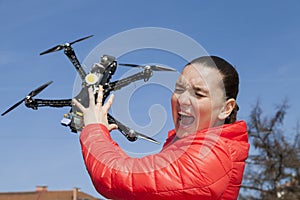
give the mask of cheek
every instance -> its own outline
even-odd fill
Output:
[[[176,94],[173,93],[171,99],[172,107],[173,105],[174,104],[177,102],[177,98]]]
[[[193,107],[198,123],[197,125],[198,129],[208,128],[212,118],[212,106],[210,101],[208,100],[204,100],[202,101],[194,102]]]
[[[171,101],[172,113],[173,118],[174,120],[177,115],[177,105],[178,99],[176,94],[173,94],[171,98]]]
[[[202,103],[197,103],[196,106],[194,106],[195,111],[198,112],[195,114],[199,115],[199,117],[203,119],[204,118],[210,117],[211,115],[211,106],[210,102],[200,102]]]
[[[218,117],[221,109],[219,104],[215,105],[214,105],[209,101],[202,104],[198,108],[198,127],[202,129],[203,128],[207,128],[213,126],[215,126],[216,122],[219,120]]]
[[[192,104],[194,109],[194,110],[198,110],[198,112],[202,112],[201,113],[208,110],[211,110],[211,102],[209,98],[205,98],[201,99],[193,98]]]

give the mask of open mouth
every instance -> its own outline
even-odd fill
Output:
[[[180,112],[178,114],[178,118],[180,125],[186,126],[190,125],[194,122],[195,118],[195,117],[186,113]]]

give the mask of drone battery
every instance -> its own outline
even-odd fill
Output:
[[[61,120],[61,124],[64,126],[69,126],[70,125],[72,120],[67,118],[64,118]]]

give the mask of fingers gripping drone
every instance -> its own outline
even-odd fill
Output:
[[[95,63],[91,68],[89,73],[86,73],[78,60],[74,50],[71,45],[94,36],[92,35],[74,41],[69,43],[60,44],[39,54],[42,55],[53,52],[64,50],[64,54],[68,57],[71,62],[80,76],[82,81],[80,93],[75,97],[83,106],[87,107],[89,102],[88,90],[89,86],[93,88],[94,95],[97,96],[100,85],[104,88],[103,95],[103,103],[112,91],[119,90],[133,82],[140,80],[148,81],[153,74],[153,71],[176,71],[173,69],[167,68],[155,65],[142,66],[133,64],[120,64],[118,65],[133,67],[142,68],[142,71],[123,79],[117,81],[111,82],[110,81],[117,69],[118,64],[115,57],[108,55],[103,55],[99,63]],[[67,113],[61,121],[62,125],[70,127],[71,131],[75,133],[82,130],[84,126],[82,112],[74,106],[72,108],[72,99],[61,99],[57,100],[41,99],[37,99],[33,98],[53,82],[50,81],[32,91],[24,98],[12,106],[1,115],[3,116],[24,102],[27,107],[37,110],[40,107],[71,107],[70,111]],[[130,141],[136,141],[138,138],[147,140],[154,143],[161,144],[154,139],[136,131],[126,126],[109,114],[108,115],[108,122],[117,124],[119,131]]]

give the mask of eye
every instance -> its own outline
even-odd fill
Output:
[[[198,92],[195,92],[195,95],[198,97],[205,97],[207,96],[203,94]]]
[[[201,90],[196,89],[194,90],[194,94],[197,98],[201,98],[206,97],[209,95],[207,93]]]
[[[176,83],[174,91],[174,93],[179,93],[179,94],[184,92],[185,91],[185,87],[181,84]]]
[[[193,88],[194,94],[197,98],[209,97],[207,96],[209,95],[208,91],[200,87],[195,87]]]
[[[184,92],[184,88],[180,87],[175,87],[175,88],[174,92],[177,93],[183,93]]]

